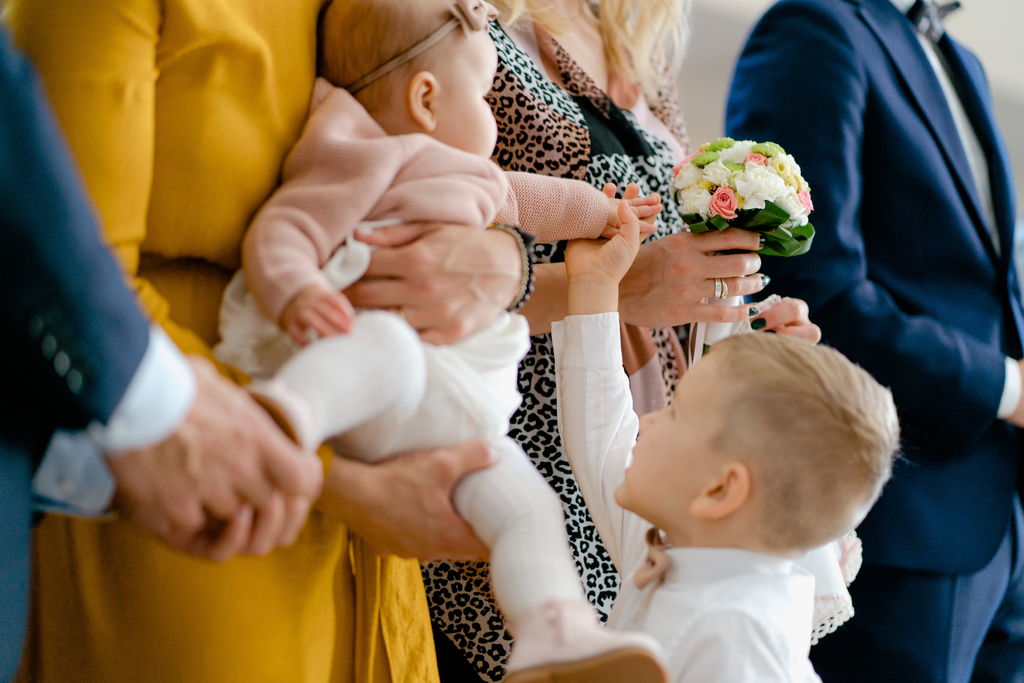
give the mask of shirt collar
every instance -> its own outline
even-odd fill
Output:
[[[794,563],[791,559],[735,548],[669,548],[667,552],[673,562],[665,575],[666,582],[698,580],[718,580],[737,575],[753,573],[775,575],[786,575],[794,572]]]

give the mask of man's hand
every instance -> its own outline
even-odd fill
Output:
[[[375,249],[366,276],[345,291],[351,302],[359,308],[394,309],[400,311],[426,342],[434,344],[453,343],[485,327],[510,305],[519,291],[523,269],[521,254],[515,239],[503,231],[474,229],[466,226],[437,224],[404,224],[379,228],[369,233],[356,233],[357,239],[381,248]]]
[[[380,552],[405,557],[414,557],[424,561],[444,559],[457,560],[485,559],[489,551],[454,509],[452,498],[454,488],[464,476],[495,464],[488,450],[481,442],[471,442],[454,447],[410,452],[373,465],[337,457],[330,470],[318,505],[324,511],[339,517],[354,531]]]
[[[280,326],[299,346],[304,346],[311,342],[309,334],[311,331],[321,338],[332,336],[350,331],[355,312],[346,297],[339,292],[327,290],[317,285],[311,285],[300,292],[285,308],[281,316]]]
[[[1024,393],[1023,391],[1020,399],[1016,408],[1012,414],[1006,418],[1008,422],[1020,428],[1024,428]],[[1021,376],[1021,385],[1024,386],[1024,359],[1022,359],[1017,361]]]
[[[239,553],[263,554],[294,541],[322,484],[322,467],[319,459],[300,452],[246,393],[220,377],[206,360],[190,357],[197,384],[195,400],[185,420],[171,436],[155,446],[110,455],[106,460],[118,483],[113,507],[122,515],[179,550],[221,562]]]

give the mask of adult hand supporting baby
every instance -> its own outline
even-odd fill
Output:
[[[356,233],[357,239],[378,247],[364,278],[344,291],[354,306],[364,308],[391,308],[399,310],[426,342],[436,344],[452,343],[482,329],[513,301],[519,291],[523,267],[519,248],[514,238],[503,231],[474,229],[461,225],[439,224],[404,224],[375,229],[372,233]]]
[[[452,500],[453,489],[464,476],[495,464],[490,451],[480,442],[469,442],[458,446],[409,452],[372,465],[340,457],[335,458],[324,484],[324,492],[318,504],[322,510],[338,517],[379,552],[405,557],[414,557],[424,561],[440,559],[463,560],[486,559],[488,550],[454,508]]]

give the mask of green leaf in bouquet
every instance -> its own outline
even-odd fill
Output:
[[[751,152],[754,153],[761,154],[768,157],[780,156],[785,154],[785,150],[781,146],[776,143],[768,141],[756,144],[751,148]]]
[[[695,167],[703,169],[705,166],[718,160],[720,156],[718,152],[708,151],[694,157],[689,161]]]
[[[732,162],[723,162],[723,165],[728,169],[735,172],[741,172],[745,171],[745,165],[743,164]]]
[[[687,214],[682,214],[681,217],[684,223],[691,226],[704,221],[703,217],[697,213],[689,213]]]
[[[713,228],[706,222],[701,221],[697,223],[692,224],[688,224],[689,229],[691,233],[698,234],[708,232]]]
[[[716,152],[733,147],[737,143],[732,137],[723,137],[701,146],[701,151]]]
[[[719,215],[714,215],[706,222],[716,229],[720,231],[724,230],[730,226],[729,222],[725,219]]]
[[[743,229],[753,230],[761,232],[774,228],[789,220],[790,218],[789,212],[774,202],[766,201],[763,209],[758,210],[754,216],[746,221]]]
[[[779,227],[764,233],[766,246],[756,253],[763,255],[789,257],[804,254],[810,249],[814,234],[814,227],[809,223],[803,226],[793,226],[789,228]]]

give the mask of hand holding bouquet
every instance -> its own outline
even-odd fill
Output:
[[[803,254],[810,249],[815,231],[807,218],[813,208],[809,188],[795,159],[775,142],[736,141],[727,137],[703,145],[674,169],[675,175],[672,186],[680,205],[683,220],[694,234],[733,227],[762,233],[765,238],[765,247],[758,252],[763,255],[792,256]]]

